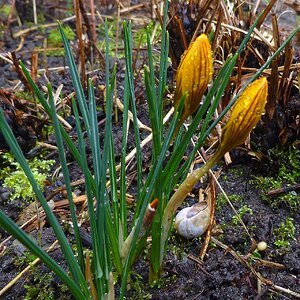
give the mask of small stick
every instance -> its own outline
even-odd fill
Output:
[[[123,112],[124,110],[124,106],[120,99],[116,97],[115,99],[115,103],[118,108]],[[146,131],[152,132],[151,128],[145,125],[139,120],[137,120],[138,124],[138,127],[141,129],[148,130]],[[132,122],[133,120],[133,116],[131,111],[128,111],[128,117]]]
[[[279,194],[286,193],[291,191],[295,191],[300,189],[300,183],[290,186],[277,189],[271,190],[266,194],[269,196],[275,196]]]
[[[15,51],[11,52],[11,58],[15,69],[19,76],[20,81],[21,80],[25,87],[27,91],[32,91],[32,89],[28,83],[28,82],[23,72],[20,67],[19,62],[16,55]]]
[[[208,204],[211,210],[210,215],[209,226],[206,232],[206,235],[202,246],[199,255],[200,259],[203,260],[208,248],[210,240],[211,240],[211,235],[214,221],[216,206],[216,184],[213,177],[211,177],[210,180],[210,195],[208,198]]]

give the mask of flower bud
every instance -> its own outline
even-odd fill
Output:
[[[251,84],[247,87],[238,99],[234,105],[231,114],[227,123],[224,127],[222,133],[220,148],[224,154],[236,146],[240,145],[244,142],[251,131],[256,125],[260,119],[262,115],[267,101],[268,89],[268,85],[266,77],[262,77]]]
[[[186,92],[186,97],[184,102],[184,106],[182,116],[179,122],[180,126],[188,116],[196,111],[212,77],[213,70],[211,46],[206,34],[201,34],[189,47],[182,56],[181,61],[176,74],[176,89],[174,99],[174,107],[177,108],[180,103],[181,98]]]

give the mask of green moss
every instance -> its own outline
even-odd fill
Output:
[[[221,209],[223,207],[227,204],[227,200],[224,194],[220,194],[217,196],[216,207],[217,209]],[[242,203],[244,200],[244,196],[242,195],[232,194],[234,195],[228,195],[229,200],[233,203]]]
[[[145,293],[145,285],[142,276],[136,273],[132,272],[131,275],[130,291],[132,294],[130,297],[130,299],[134,300],[147,299],[152,299],[152,295],[148,293]]]
[[[24,91],[19,91],[15,93],[16,97],[19,98],[24,99],[29,101],[33,101],[34,100],[34,96],[33,96],[32,92]]]
[[[53,272],[41,272],[40,268],[36,265],[31,267],[30,271],[32,275],[24,286],[26,290],[25,300],[29,300],[33,299],[38,300],[59,300],[65,299],[67,300],[72,299],[70,292],[68,288],[65,284],[59,284],[58,287],[52,282],[56,282]],[[14,265],[20,269],[23,269],[32,263],[37,257],[29,252],[30,251],[25,251],[22,256],[17,256],[14,260]]]
[[[2,157],[0,176],[0,180],[3,180],[3,186],[11,190],[10,199],[11,201],[17,198],[21,198],[26,201],[34,200],[35,196],[31,185],[28,179],[20,165],[14,159],[9,153],[5,153]],[[46,180],[50,173],[51,166],[54,164],[54,160],[43,160],[36,157],[32,160],[28,160],[28,164],[33,174],[35,179],[42,190],[44,189]]]
[[[233,179],[236,179],[244,176],[244,170],[241,168],[232,168],[230,172],[232,176]]]
[[[23,268],[25,267],[34,261],[37,257],[35,255],[28,251],[25,251],[22,256],[16,256],[14,260],[14,265],[17,267]]]
[[[300,205],[300,195],[294,191],[287,192],[287,193],[276,196],[271,197],[266,195],[268,191],[281,188],[290,186],[299,182],[300,178],[300,162],[299,164],[300,151],[292,148],[285,152],[281,150],[273,149],[269,151],[269,163],[268,168],[271,170],[275,170],[273,176],[254,176],[254,179],[249,182],[254,185],[262,191],[261,196],[262,200],[269,204],[269,205],[277,209],[280,205],[284,204],[288,207],[294,210],[298,209]]]
[[[0,9],[0,15],[3,15],[4,17],[8,17],[10,13],[11,9],[11,5],[7,4],[5,4],[1,6]]]
[[[53,48],[63,48],[62,39],[58,28],[55,28],[50,31],[47,42],[48,42],[48,47]],[[76,35],[73,29],[68,26],[63,26],[64,31],[66,36],[68,40],[72,40],[74,39]],[[48,55],[55,56],[62,56],[64,55],[64,51],[63,49],[61,50],[48,50],[47,53]]]
[[[36,300],[48,300],[67,299],[65,300],[71,299],[71,295],[67,286],[63,284],[63,285],[59,286],[59,290],[57,292],[57,287],[53,284],[54,280],[53,272],[46,273],[42,273],[38,268],[36,268],[33,275],[33,282],[29,284],[24,285],[27,291],[24,299],[27,300],[35,299]]]
[[[238,214],[241,219],[248,213],[248,214],[253,215],[253,212],[251,208],[246,205],[243,206],[238,210]],[[237,225],[240,223],[238,216],[234,215],[232,218],[232,224]]]

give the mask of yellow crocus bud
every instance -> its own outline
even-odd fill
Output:
[[[238,99],[233,108],[231,114],[227,123],[223,129],[220,146],[219,148],[221,148],[223,153],[225,153],[244,142],[251,131],[255,127],[262,115],[267,101],[268,89],[268,85],[266,77],[262,77],[254,82],[248,86]]]
[[[174,99],[174,107],[177,108],[180,103],[181,98],[186,92],[186,96],[182,115],[177,128],[179,128],[189,115],[190,115],[196,111],[212,77],[213,69],[211,46],[206,34],[201,34],[189,47],[182,56],[181,61],[176,74],[176,89]]]

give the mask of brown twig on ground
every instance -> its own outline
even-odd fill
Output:
[[[194,256],[190,254],[189,253],[187,257],[189,257],[187,258],[197,263],[200,268],[203,272],[204,274],[210,277],[212,277],[212,275],[205,269],[203,265],[203,261],[199,259],[200,258]]]
[[[258,29],[259,29],[267,16],[276,2],[278,0],[271,0],[263,12],[263,13],[260,20],[259,21],[256,27]],[[253,14],[254,16],[256,12],[254,12]]]
[[[295,191],[300,189],[300,183],[297,184],[277,189],[271,190],[266,194],[269,196],[276,196],[280,194],[287,193],[291,191]]]
[[[278,102],[278,84],[279,80],[278,67],[279,66],[278,61],[278,57],[276,57],[273,61],[271,65],[271,72],[269,90],[268,101],[266,105],[266,113],[269,120],[273,119],[276,110],[276,106]],[[273,32],[274,44],[276,48],[279,48],[280,44],[279,28],[278,27],[277,19],[275,15],[273,15],[272,18],[272,24]]]
[[[54,196],[58,194],[62,191],[66,189],[66,186],[64,185],[62,186],[61,186],[56,189],[50,194],[46,197],[47,202],[48,201],[54,197]],[[85,183],[85,179],[81,179],[71,182],[71,187],[74,187]]]

